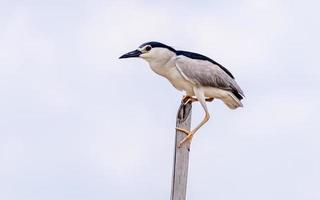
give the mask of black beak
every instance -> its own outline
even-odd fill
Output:
[[[142,54],[142,52],[138,50],[133,50],[135,51],[132,51],[123,55],[118,58],[120,59],[127,58],[136,57],[140,57],[138,56]]]

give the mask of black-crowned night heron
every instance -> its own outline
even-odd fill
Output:
[[[179,147],[188,140],[191,140],[194,134],[209,120],[210,116],[206,105],[206,101],[211,101],[215,98],[222,100],[230,109],[235,109],[243,106],[240,101],[244,98],[244,93],[236,82],[233,75],[223,66],[211,59],[200,54],[178,50],[164,44],[157,42],[147,42],[138,47],[139,48],[121,56],[120,59],[124,58],[139,57],[147,61],[154,72],[168,79],[175,88],[181,91],[185,91],[186,95],[182,98],[184,103],[198,101],[200,102],[205,112],[205,117],[195,128],[190,131],[179,128],[175,128],[187,134],[187,135],[180,143]]]

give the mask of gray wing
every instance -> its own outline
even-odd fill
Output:
[[[218,88],[231,91],[235,96],[241,100],[244,95],[243,91],[241,89],[234,79],[231,77],[217,65],[214,64],[206,60],[191,59],[187,57],[183,56],[177,56],[176,63],[177,68],[184,78],[190,81],[194,84],[204,86],[209,86]]]

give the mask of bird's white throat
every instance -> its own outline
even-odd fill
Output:
[[[149,56],[144,58],[149,64],[152,70],[159,75],[167,77],[170,70],[171,69],[174,67],[175,67],[175,57],[176,57],[175,53],[172,52],[165,49],[160,49],[162,50],[158,50],[151,53],[150,58]]]
[[[170,59],[166,60],[155,60],[149,61],[149,64],[152,70],[156,73],[162,76],[167,76],[171,68],[175,67],[175,66],[172,60]]]

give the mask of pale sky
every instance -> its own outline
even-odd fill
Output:
[[[222,102],[214,101],[208,105],[212,118],[195,136],[191,148],[187,199],[242,200],[320,200],[320,140],[318,111],[320,106],[319,76],[320,17],[318,1],[278,1],[274,0],[220,1],[163,1],[157,3],[146,1],[70,0],[43,0],[34,1],[2,0],[0,11],[0,200],[64,200],[147,199],[158,200],[169,199],[170,193],[176,112],[183,94],[172,87],[168,81],[154,74],[146,63],[140,59],[118,60],[119,56],[138,47],[142,43],[153,40],[165,43],[176,48],[201,53],[219,62],[231,71],[246,95],[243,109],[229,110]],[[193,125],[199,122],[204,114],[200,106],[195,102],[193,112]]]

